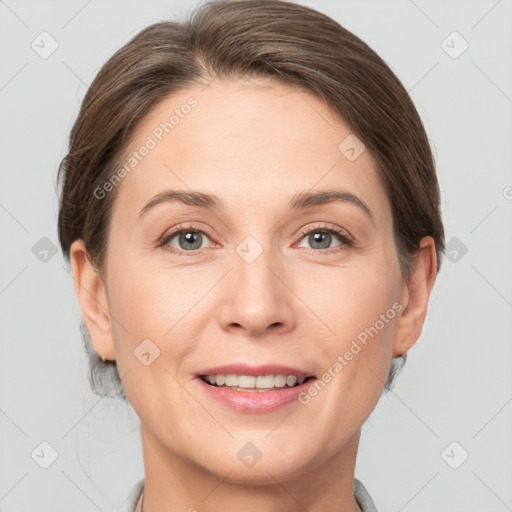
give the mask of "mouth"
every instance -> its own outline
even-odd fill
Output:
[[[308,387],[314,385],[314,381],[319,379],[309,371],[284,365],[270,364],[256,366],[244,364],[231,364],[201,369],[196,375],[196,380],[200,385],[205,397],[239,413],[250,414],[261,414],[270,413],[297,401],[302,393],[306,393]]]
[[[313,374],[309,376],[289,374],[250,375],[228,374],[207,374],[198,376],[201,380],[210,386],[218,388],[230,389],[234,391],[249,392],[261,392],[276,391],[298,387],[316,378]]]

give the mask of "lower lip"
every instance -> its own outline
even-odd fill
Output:
[[[198,377],[197,380],[208,396],[240,412],[251,413],[265,413],[274,411],[284,406],[297,400],[298,396],[305,391],[317,378],[312,378],[299,385],[292,388],[276,388],[270,391],[250,391],[246,392],[233,390],[225,387],[218,387],[208,384]]]

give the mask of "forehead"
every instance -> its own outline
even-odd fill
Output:
[[[131,139],[124,164],[131,157],[133,166],[125,166],[128,170],[120,184],[119,203],[140,209],[148,198],[165,189],[199,190],[215,194],[227,204],[244,208],[272,203],[280,204],[304,190],[343,188],[358,196],[375,211],[380,222],[391,216],[389,203],[376,170],[376,162],[368,150],[362,150],[345,122],[318,97],[297,88],[270,80],[252,79],[225,81],[216,78],[210,85],[189,87],[174,93],[158,103],[138,125]],[[354,147],[357,158],[353,159],[354,151],[347,153],[347,147]]]

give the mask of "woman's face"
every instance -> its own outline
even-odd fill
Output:
[[[92,336],[98,352],[116,359],[128,399],[142,421],[142,432],[174,457],[188,460],[222,478],[265,482],[298,474],[337,455],[352,442],[379,399],[392,357],[407,349],[399,320],[407,301],[407,286],[402,280],[393,239],[391,207],[369,151],[358,146],[349,129],[318,97],[269,81],[214,82],[207,87],[191,87],[162,101],[139,125],[129,148],[138,154],[125,169],[112,212],[105,281],[110,321],[105,337]],[[223,391],[206,383],[197,375],[207,373],[218,374],[310,376],[297,391]],[[280,378],[257,380],[265,387],[284,384]],[[216,198],[217,206],[212,201],[193,199],[196,192]],[[337,192],[340,198],[322,199],[319,192]],[[254,385],[255,380],[241,378],[237,386]],[[241,365],[247,368],[215,369],[227,365]],[[183,199],[171,198],[171,190],[183,194]],[[287,366],[283,368],[257,368],[270,365]]]

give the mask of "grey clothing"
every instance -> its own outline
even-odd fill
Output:
[[[144,487],[144,477],[141,477],[131,489],[123,501],[115,511],[116,512],[135,512],[136,507]],[[354,493],[356,500],[363,512],[378,512],[378,511],[370,495],[362,483],[358,479],[354,478]]]

